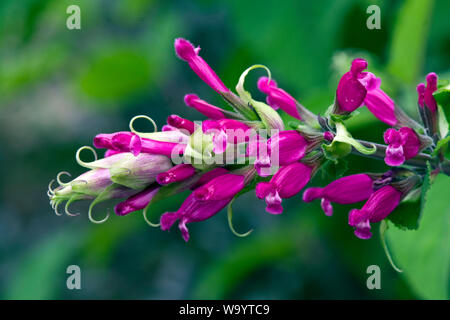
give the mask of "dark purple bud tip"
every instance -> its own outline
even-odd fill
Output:
[[[132,206],[131,206],[125,201],[116,205],[114,208],[115,213],[120,216],[123,216],[135,211],[136,209]]]
[[[167,119],[167,123],[172,126],[177,128],[181,126],[183,123],[183,119],[177,115],[170,115]]]

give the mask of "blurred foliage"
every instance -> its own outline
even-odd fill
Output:
[[[302,204],[299,195],[286,201],[283,216],[271,216],[264,211],[264,205],[251,194],[243,195],[234,205],[234,222],[238,230],[255,229],[248,238],[237,238],[228,229],[225,211],[205,222],[191,225],[191,241],[185,244],[177,231],[163,232],[148,227],[139,212],[126,217],[113,217],[101,226],[91,225],[86,216],[86,204],[73,205],[82,214],[76,218],[54,216],[45,193],[47,184],[59,171],[66,170],[76,175],[82,172],[73,159],[78,146],[89,144],[96,133],[125,130],[134,114],[149,114],[161,125],[169,114],[177,113],[193,120],[203,118],[182,103],[184,94],[192,92],[220,106],[225,104],[174,55],[173,38],[183,36],[202,47],[202,55],[214,68],[229,87],[234,87],[242,70],[255,63],[267,64],[278,83],[312,111],[324,113],[333,100],[337,82],[353,57],[360,56],[369,59],[369,68],[383,79],[382,88],[396,99],[396,103],[414,114],[416,106],[415,86],[430,70],[449,77],[450,39],[449,1],[378,1],[372,0],[266,1],[50,0],[2,0],[0,4],[0,167],[2,178],[0,185],[0,298],[132,299],[225,298],[312,299],[317,298],[396,299],[445,297],[445,278],[448,284],[448,228],[444,224],[448,207],[443,188],[430,194],[419,231],[399,232],[392,225],[388,232],[388,243],[404,272],[398,275],[389,265],[377,236],[368,241],[357,240],[347,222],[347,213],[353,206],[336,206],[334,217],[324,217],[318,203]],[[379,142],[386,126],[377,121],[363,108],[359,116],[351,120],[349,129],[354,136]],[[82,274],[82,291],[71,291],[66,288],[66,267],[71,264],[80,265]],[[350,156],[350,173],[365,171],[368,166],[380,171],[386,170],[384,163]],[[81,30],[67,30],[66,25],[66,7],[75,3],[81,7]],[[366,268],[374,263],[382,269],[382,290],[368,290]],[[368,30],[366,8],[374,3],[381,7],[381,30]],[[154,220],[164,211],[177,209],[183,199],[182,195],[155,204],[150,215]],[[247,88],[256,99],[263,96],[255,90],[258,72],[249,74]],[[323,185],[332,178],[318,175],[310,185]]]

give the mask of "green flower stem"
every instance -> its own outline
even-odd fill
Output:
[[[358,155],[376,159],[380,160],[384,160],[387,146],[386,145],[369,142],[360,140],[356,140],[363,145],[369,147],[375,145],[377,149],[375,153],[368,155],[363,154],[356,150],[357,149],[352,148],[352,153]],[[427,162],[433,162],[433,158],[429,155],[424,153],[419,153],[416,157],[406,160],[404,164],[413,166],[417,167],[426,168],[427,166]]]

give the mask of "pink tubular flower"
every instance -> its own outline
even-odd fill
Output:
[[[175,41],[175,50],[178,57],[183,60],[187,62],[193,71],[206,83],[213,89],[218,93],[222,93],[229,92],[229,90],[223,83],[217,75],[206,62],[205,60],[198,55],[200,47],[195,48],[189,41],[178,37]]]
[[[284,166],[299,161],[305,154],[308,143],[304,137],[296,130],[288,130],[277,133],[267,140],[267,152],[263,152],[266,150],[259,150],[258,154],[256,154],[256,159],[254,164],[258,174],[264,176],[262,170],[263,168],[267,168],[275,165]],[[264,142],[256,141],[254,143],[258,143],[260,148]],[[251,147],[253,153],[258,151]],[[275,159],[279,163],[273,163]]]
[[[424,99],[426,88],[425,84],[421,83],[419,83],[416,88],[418,95],[418,103],[420,107],[424,107]]]
[[[312,172],[312,168],[300,162],[297,162],[280,168],[270,181],[271,182],[261,182],[257,184],[255,189],[256,195],[259,199],[265,199],[267,206],[266,211],[273,214],[278,214],[282,213],[283,209],[281,205],[282,199],[291,197],[298,193],[310,180]]]
[[[164,172],[158,174],[156,181],[161,185],[166,185],[171,183],[178,182],[182,181],[194,175],[196,171],[195,170],[195,169],[192,165],[188,164],[179,164]]]
[[[364,103],[372,114],[376,117],[381,121],[389,125],[394,126],[397,122],[395,114],[395,103],[384,91],[380,89],[381,79],[375,77],[375,75],[371,73],[367,73],[367,75],[364,81],[366,85],[367,93],[365,98]]]
[[[123,216],[135,211],[137,211],[145,208],[150,202],[157,193],[159,191],[159,187],[157,185],[153,184],[142,191],[130,197],[124,201],[117,204],[114,208],[115,213],[120,216]]]
[[[233,143],[235,144],[244,142],[248,140],[250,132],[250,127],[243,123],[237,120],[231,119],[222,119],[220,120],[206,120],[202,122],[202,129],[203,133],[208,134],[213,134],[213,151],[217,154],[222,153],[226,150],[228,143]]]
[[[217,201],[203,201],[196,199],[193,193],[188,196],[177,212],[167,212],[161,216],[160,223],[161,221],[161,229],[165,231],[170,229],[173,224],[178,220],[180,220],[179,225],[178,225],[184,239],[187,242],[190,236],[186,225],[187,223],[203,221],[212,217],[226,206],[231,200],[231,198]]]
[[[435,72],[429,73],[426,77],[427,85],[421,83],[417,86],[418,96],[418,104],[422,107],[427,106],[434,114],[437,109],[437,104],[433,94],[437,89],[437,76]]]
[[[209,118],[213,120],[217,120],[221,119],[226,118],[223,112],[220,108],[213,105],[199,98],[197,95],[193,94],[188,94],[184,96],[184,101],[186,105],[195,109],[202,114]]]
[[[137,156],[141,151],[141,138],[133,132],[123,131],[110,134],[99,134],[94,137],[93,145],[97,148],[106,148],[114,151],[121,152],[130,152]]]
[[[361,209],[354,209],[349,212],[349,225],[355,228],[355,235],[361,239],[368,239],[372,236],[370,224],[378,222],[386,218],[398,205],[401,199],[401,192],[389,185],[387,185],[374,192]]]
[[[363,72],[367,67],[367,61],[359,58],[352,61],[351,70],[342,76],[338,85],[336,96],[339,109],[346,112],[352,112],[364,104],[365,104],[371,113],[380,120],[385,123],[392,126],[396,124],[397,120],[395,114],[395,104],[391,98],[380,88],[381,80],[373,74],[369,72]]]
[[[391,128],[387,130],[384,134],[384,142],[389,145],[386,150],[385,163],[390,166],[397,166],[402,165],[404,161],[414,157],[419,153],[420,149],[421,143],[417,135],[414,130],[408,127],[401,127],[398,131]]]
[[[260,77],[257,84],[259,90],[267,95],[266,102],[275,109],[280,108],[288,114],[293,117],[301,120],[301,117],[297,109],[296,100],[292,96],[282,89],[277,86],[276,80],[270,80],[270,83],[268,77]]]
[[[131,133],[132,135],[125,133],[121,133],[119,132],[112,137],[112,144],[115,150],[119,150],[125,152],[131,152],[135,155],[142,153],[158,154],[163,155],[170,157],[174,152],[178,154],[183,154],[186,146],[185,144],[172,142],[161,141],[144,138],[140,138],[138,135]]]
[[[229,173],[229,171],[221,167],[217,167],[201,175],[201,176],[197,182],[191,187],[191,190],[195,190],[197,188],[222,175]]]
[[[352,112],[362,105],[366,96],[367,92],[364,86],[359,80],[365,76],[363,72],[367,67],[367,61],[359,58],[352,61],[351,67],[349,71],[342,76],[340,80],[337,88],[336,95],[337,101],[339,105],[339,109],[348,112]]]
[[[368,199],[373,192],[373,180],[368,174],[355,174],[338,179],[332,182],[324,188],[308,188],[303,194],[303,201],[310,202],[321,197],[321,206],[324,212],[327,216],[331,216],[333,213],[333,208],[330,202],[334,202],[340,204],[347,204],[359,202]]]
[[[187,119],[182,118],[177,115],[172,115],[167,118],[167,121],[168,125],[181,130],[185,130],[190,134],[192,134],[195,130],[195,123]]]
[[[223,174],[213,179],[207,183],[201,186],[194,191],[194,196],[199,200],[207,201],[214,200],[222,200],[234,197],[238,193],[244,188],[245,184],[245,178],[243,175],[231,174]]]

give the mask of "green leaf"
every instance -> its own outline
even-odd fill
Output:
[[[434,156],[436,156],[441,149],[444,148],[444,154],[447,147],[449,142],[450,142],[450,136],[447,137],[439,141],[438,142],[435,149],[434,150],[432,154]]]
[[[423,215],[421,219],[421,224],[419,230],[409,231],[403,231],[397,228],[389,228],[387,235],[392,253],[395,261],[403,271],[406,279],[414,291],[421,297],[427,299],[448,299],[449,295],[448,287],[449,283],[450,241],[449,237],[450,221],[450,204],[448,200],[448,191],[450,187],[450,180],[447,176],[440,174],[435,179],[427,193],[423,195]]]
[[[336,122],[336,135],[332,143],[328,145],[324,144],[322,146],[327,158],[334,159],[332,158],[338,159],[336,158],[344,157],[350,153],[352,147],[362,154],[369,155],[375,153],[377,149],[375,145],[372,145],[372,148],[366,147],[352,137],[352,136],[347,130],[343,123],[339,122]]]
[[[433,93],[433,95],[439,105],[441,105],[445,110],[449,110],[450,108],[450,84],[447,84],[447,85],[440,87]]]
[[[391,221],[397,228],[405,230],[414,230],[418,229],[423,210],[426,200],[426,196],[428,191],[430,187],[430,176],[431,168],[428,162],[427,167],[427,172],[425,176],[421,187],[418,196],[411,199],[405,200],[387,217],[387,220]]]
[[[322,172],[322,176],[324,179],[328,177],[334,180],[338,179],[344,176],[345,173],[348,169],[348,162],[344,159],[335,159],[333,160],[329,160],[324,163],[321,168]]]
[[[398,229],[409,230],[413,230],[417,229],[419,225],[420,211],[420,199],[415,201],[410,201],[401,203],[386,219],[392,222]]]
[[[446,137],[449,131],[449,125],[445,114],[443,109],[441,105],[438,105],[438,128],[441,139],[442,138]],[[448,106],[448,109],[450,109],[450,103]]]
[[[417,79],[421,70],[424,59],[430,19],[434,2],[433,0],[426,1],[420,0],[406,0],[403,4],[399,11],[392,39],[390,51],[390,61],[388,67],[389,72],[400,80],[409,84],[413,84]]]

